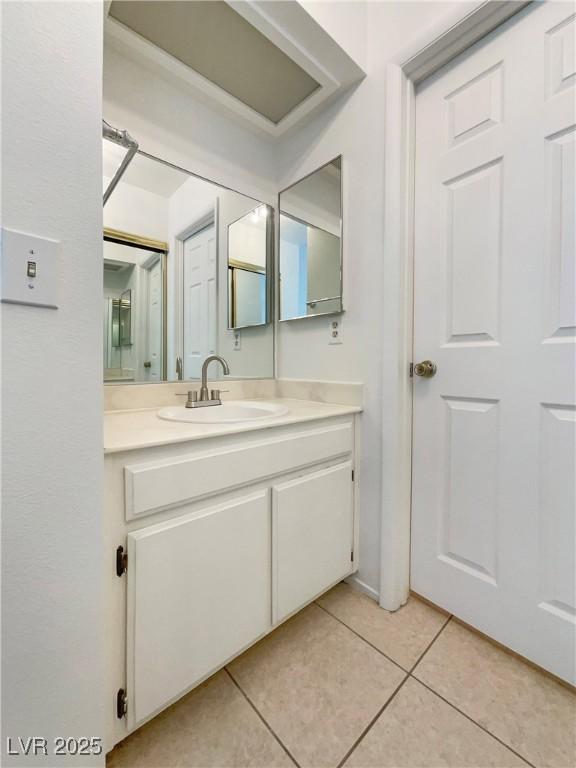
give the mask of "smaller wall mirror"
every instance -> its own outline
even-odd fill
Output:
[[[280,282],[280,320],[283,321],[343,312],[342,291],[342,199],[341,156],[332,161],[280,193],[279,199],[280,219],[280,239],[279,260]]]
[[[265,325],[268,321],[268,303],[267,257],[272,248],[273,226],[273,210],[269,205],[261,204],[228,226],[227,260],[228,266],[228,329],[237,329]]]

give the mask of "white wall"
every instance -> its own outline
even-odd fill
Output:
[[[168,243],[169,229],[168,223],[169,213],[168,199],[164,196],[120,181],[105,205],[103,214],[104,226],[115,229]],[[104,177],[105,187],[110,179]]]
[[[8,737],[103,735],[103,568],[112,566],[111,553],[103,552],[102,531],[103,464],[102,445],[102,284],[101,127],[102,7],[100,2],[29,2],[2,3],[2,224],[6,227],[61,240],[60,305],[58,310],[2,305],[2,753]],[[3,764],[83,765],[87,758],[9,759],[3,754]],[[91,763],[104,764],[102,756]]]
[[[360,564],[358,579],[377,595],[379,590],[381,467],[382,449],[387,437],[381,434],[382,401],[389,409],[394,407],[382,390],[381,372],[383,364],[396,365],[396,360],[387,359],[386,330],[383,326],[381,295],[385,277],[382,266],[384,191],[385,81],[386,63],[429,25],[454,7],[454,3],[412,2],[360,3],[355,11],[351,3],[325,2],[303,4],[351,54],[358,44],[357,30],[365,17],[368,29],[367,46],[368,77],[318,117],[282,141],[280,148],[280,185],[283,189],[338,155],[343,154],[344,216],[343,240],[344,254],[344,290],[343,345],[329,346],[329,317],[280,324],[278,331],[278,373],[280,377],[364,382],[365,386],[365,411],[363,421],[361,484]],[[357,13],[356,23],[351,23],[351,15]]]
[[[367,39],[368,30],[367,7],[369,2],[374,2],[374,0],[340,0],[336,3],[325,0],[299,0],[301,4],[307,12],[348,54],[362,69],[366,70],[368,54]]]

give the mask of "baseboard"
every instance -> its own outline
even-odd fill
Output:
[[[359,579],[354,575],[353,575],[345,579],[345,582],[349,584],[350,586],[367,595],[371,598],[377,602],[379,601],[379,595],[377,591]]]

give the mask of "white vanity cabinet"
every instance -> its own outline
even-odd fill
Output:
[[[353,559],[353,500],[352,461],[345,461],[334,466],[274,485],[272,489],[273,597],[273,623],[281,621],[336,581],[351,572]]]
[[[127,711],[128,727],[135,727],[146,720],[226,661],[267,631],[270,626],[270,541],[269,494],[266,489],[196,511],[128,533],[127,616],[127,687],[132,693]]]
[[[107,541],[117,560],[107,575],[108,653],[108,750],[133,730],[190,690],[287,618],[356,569],[355,468],[356,415],[338,417],[106,454]],[[126,712],[117,709],[125,697]]]

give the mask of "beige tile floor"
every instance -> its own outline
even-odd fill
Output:
[[[509,768],[528,765],[546,768],[576,768],[576,693],[414,597],[400,611],[391,614],[381,610],[373,601],[344,584],[340,584],[116,747],[108,756],[107,768],[281,768],[295,765],[304,768],[413,768]]]

